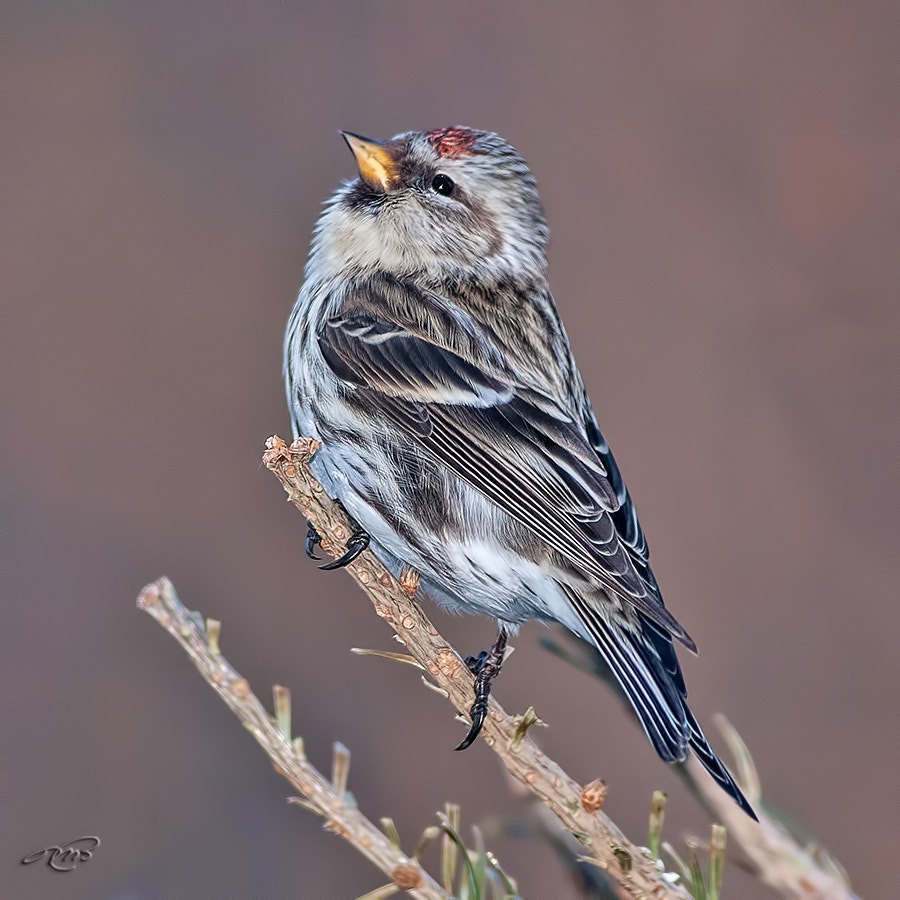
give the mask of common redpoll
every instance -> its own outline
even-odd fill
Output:
[[[547,224],[532,174],[516,151],[496,134],[457,127],[403,134],[383,143],[344,133],[359,168],[359,177],[338,188],[317,224],[305,278],[287,327],[284,362],[288,402],[295,434],[315,437],[323,444],[312,460],[313,472],[359,525],[346,555],[328,567],[344,565],[368,543],[395,574],[405,565],[418,571],[425,592],[449,610],[486,614],[498,620],[500,632],[493,650],[470,663],[477,677],[471,729],[459,749],[471,744],[483,723],[491,681],[499,671],[507,636],[530,619],[558,622],[595,646],[616,677],[659,756],[669,762],[684,760],[690,749],[749,816],[753,810],[705,738],[690,709],[673,639],[694,652],[696,645],[664,605],[648,560],[648,547],[615,460],[598,427],[546,280]],[[312,554],[317,536],[311,529],[307,550]]]

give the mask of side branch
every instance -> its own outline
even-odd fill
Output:
[[[422,900],[447,900],[448,895],[419,865],[417,860],[405,856],[393,842],[355,807],[345,791],[346,771],[335,779],[336,785],[324,777],[306,758],[301,739],[291,740],[276,720],[271,717],[250,689],[248,682],[235,671],[219,652],[216,635],[209,628],[209,634],[198,614],[190,612],[181,604],[170,581],[162,578],[144,588],[136,602],[177,640],[204,678],[253,735],[270,757],[275,767],[303,796],[302,803],[325,818],[327,829],[343,837],[386,874],[397,887],[408,890],[411,895]]]
[[[571,833],[586,847],[591,857],[634,897],[687,898],[685,891],[665,878],[647,851],[631,843],[609,818],[598,809],[591,790],[585,790],[555,762],[547,757],[525,733],[531,718],[508,715],[493,698],[483,729],[484,740],[498,755],[509,772],[532,793],[541,799]],[[345,568],[371,601],[378,616],[388,622],[414,659],[426,670],[459,712],[467,715],[473,700],[473,678],[457,652],[444,640],[413,599],[415,577],[398,582],[372,552],[367,550]],[[274,437],[268,439],[262,461],[278,478],[292,502],[322,537],[324,548],[334,556],[343,553],[351,533],[350,524],[339,505],[329,498],[311,471],[309,462],[319,445],[313,439],[299,438],[289,447],[282,439]]]
[[[734,841],[743,849],[759,879],[784,897],[798,899],[813,897],[823,900],[858,900],[849,885],[848,877],[838,862],[811,839],[805,844],[769,811],[763,802],[760,780],[749,752],[737,732],[724,716],[718,715],[717,723],[737,763],[736,773],[749,801],[757,812],[760,822],[752,822],[706,777],[701,763],[691,755],[685,763],[688,775],[710,813],[727,827],[730,840]]]

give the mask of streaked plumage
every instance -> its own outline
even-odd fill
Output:
[[[648,561],[648,547],[618,467],[598,427],[546,281],[547,226],[532,175],[519,155],[497,135],[458,128],[401,135],[384,145],[349,138],[360,163],[362,177],[341,186],[318,223],[304,283],[289,322],[285,346],[287,394],[295,433],[317,437],[323,445],[312,461],[318,478],[370,535],[376,553],[397,571],[405,564],[419,570],[424,590],[448,609],[492,615],[512,631],[529,619],[557,621],[596,646],[621,684],[658,754],[666,761],[682,760],[692,748],[716,780],[752,815],[749,805],[707,742],[689,710],[673,639],[693,651],[694,643],[664,605]]]

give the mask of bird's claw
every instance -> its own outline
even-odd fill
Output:
[[[477,697],[470,710],[471,724],[470,728],[465,738],[459,745],[454,748],[455,751],[461,751],[466,749],[474,743],[482,728],[486,715],[488,707],[488,700],[490,689],[488,684],[487,691],[483,698]]]
[[[316,560],[322,558],[315,554],[315,549],[321,546],[321,538],[312,522],[308,520],[308,530],[306,538],[305,551],[308,558]]]
[[[359,527],[353,533],[347,542],[347,550],[342,556],[329,563],[319,566],[321,570],[332,570],[344,567],[355,559],[368,547],[370,540],[370,535]]]

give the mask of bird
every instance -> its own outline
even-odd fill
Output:
[[[303,282],[286,328],[283,365],[293,435],[312,437],[321,444],[311,461],[313,473],[355,524],[346,553],[322,568],[344,567],[368,545],[396,576],[406,567],[417,571],[424,592],[445,609],[496,618],[499,634],[491,650],[465,660],[476,677],[469,732],[457,750],[473,743],[484,721],[492,682],[500,670],[509,637],[526,621],[557,622],[595,647],[621,687],[660,759],[680,763],[692,751],[718,784],[755,820],[756,814],[727,769],[716,755],[691,711],[675,643],[696,654],[696,643],[666,607],[649,563],[649,549],[631,497],[596,419],[547,281],[548,228],[534,177],[518,151],[496,133],[456,126],[401,133],[384,142],[341,131],[359,171],[334,192],[316,224]],[[305,550],[313,558],[320,538],[310,524]]]

